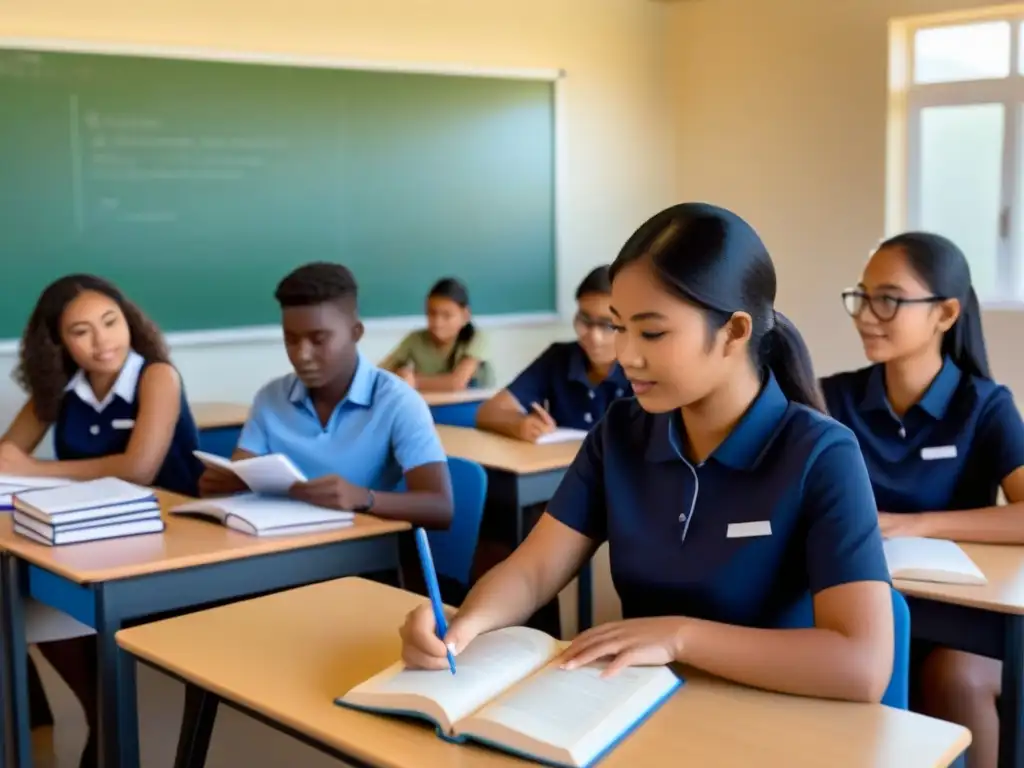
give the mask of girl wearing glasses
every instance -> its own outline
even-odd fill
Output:
[[[632,395],[631,387],[615,360],[613,320],[610,310],[609,266],[601,266],[588,273],[576,291],[577,311],[574,323],[578,341],[553,344],[507,387],[481,406],[477,414],[477,427],[531,442],[559,426],[587,430],[599,421],[614,400]]]
[[[843,293],[845,307],[853,318],[872,366],[823,379],[822,388],[830,414],[853,430],[861,446],[874,491],[881,528],[885,536],[920,536],[970,542],[1024,543],[1024,427],[1009,390],[991,380],[981,325],[980,312],[965,256],[952,242],[933,233],[906,233],[885,241],[869,260],[859,286]],[[998,719],[996,704],[1000,689],[1001,665],[995,660],[948,649],[914,645],[915,677],[920,679],[920,706],[930,715],[967,726],[974,736],[968,760],[972,768],[993,768],[997,765]],[[1009,502],[1007,506],[995,506],[1000,488]]]
[[[520,547],[476,584],[451,621],[444,643],[437,638],[430,606],[410,612],[402,629],[404,662],[417,668],[446,669],[446,642],[458,654],[481,633],[519,623],[563,589],[604,540],[608,543],[612,575],[625,618],[579,634],[561,660],[568,669],[602,661],[609,676],[627,667],[679,662],[746,685],[795,694],[879,702],[891,676],[894,638],[890,586],[869,478],[853,435],[825,415],[804,345],[796,329],[775,311],[776,277],[771,258],[753,229],[733,213],[705,204],[681,204],[654,216],[629,239],[611,269],[616,356],[633,385],[637,398],[617,401],[590,434],[537,525]],[[814,618],[802,628],[776,629],[812,593]]]

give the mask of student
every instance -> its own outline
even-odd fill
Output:
[[[0,440],[0,471],[4,474],[66,477],[82,481],[111,475],[144,485],[154,485],[184,494],[195,494],[201,466],[191,453],[198,447],[198,435],[179,375],[171,364],[165,343],[157,327],[111,283],[92,275],[72,275],[57,280],[43,291],[23,333],[17,378],[30,397]],[[95,643],[92,629],[36,601],[27,601],[27,641],[36,644],[81,701],[90,729],[89,740],[80,765],[95,766],[98,754],[95,740],[96,688]],[[38,460],[31,455],[52,426],[56,461]],[[43,691],[31,684],[29,697],[37,700]]]
[[[427,328],[408,334],[380,365],[384,369],[398,374],[414,387],[423,392],[443,392],[460,391],[472,386],[488,387],[493,385],[493,378],[487,358],[487,344],[485,335],[475,328],[471,320],[468,291],[461,282],[453,278],[444,278],[436,283],[429,292],[426,305]]]
[[[591,271],[576,290],[577,312],[573,322],[578,341],[553,344],[508,386],[482,405],[477,414],[478,428],[532,442],[559,426],[587,430],[599,421],[615,399],[632,395],[631,387],[615,358],[613,322],[610,311],[611,289],[608,266],[600,266]]]
[[[234,459],[281,452],[290,458],[309,480],[292,486],[291,497],[324,507],[369,513],[429,527],[447,528],[452,517],[452,497],[446,459],[426,403],[403,380],[370,364],[356,349],[364,330],[357,313],[357,287],[350,270],[338,264],[319,262],[299,267],[280,282],[274,295],[281,307],[285,346],[295,372],[270,382],[258,392],[249,418],[242,431]],[[200,492],[205,495],[231,493],[245,489],[233,474],[209,467],[200,480]],[[404,477],[408,492],[393,492]]]
[[[636,399],[618,400],[590,434],[539,523],[512,556],[480,580],[451,622],[446,639],[458,652],[480,633],[518,623],[559,592],[605,540],[625,619],[583,632],[566,651],[562,662],[572,667],[609,658],[608,675],[626,666],[680,662],[747,685],[796,694],[878,702],[886,688],[892,671],[893,629],[890,587],[869,481],[853,435],[820,412],[820,402],[799,333],[772,308],[776,290],[775,270],[763,245],[749,225],[730,212],[704,204],[680,204],[653,217],[630,238],[612,267],[612,311],[617,323],[617,358],[633,385]],[[404,661],[414,667],[443,669],[447,659],[429,608],[412,611],[402,629]],[[774,629],[812,592],[815,624],[807,629]]]
[[[826,378],[821,384],[831,415],[848,426],[857,435],[870,475],[882,531],[885,536],[918,536],[976,542],[1024,544],[1024,427],[1010,391],[992,381],[982,332],[980,312],[965,254],[945,237],[913,231],[885,241],[868,261],[859,286],[843,293],[844,304],[861,337],[871,367]],[[914,661],[920,672],[921,705],[931,715],[969,727],[973,736],[968,762],[974,768],[995,768],[998,748],[998,700],[1002,666],[995,660],[962,652],[914,644]],[[997,507],[997,493],[1001,487],[1009,503]]]

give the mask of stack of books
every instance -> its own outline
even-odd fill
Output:
[[[52,546],[163,532],[164,528],[158,501],[151,489],[135,485],[116,478],[102,478],[96,480],[65,485],[51,488],[33,489],[14,493],[13,498],[15,532],[39,543]]]
[[[0,474],[0,511],[13,511],[13,494],[35,489],[48,488],[73,483],[71,479],[52,477],[29,477]]]

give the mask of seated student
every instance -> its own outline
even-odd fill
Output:
[[[450,624],[446,639],[457,653],[482,632],[520,623],[565,586],[604,540],[608,542],[613,577],[625,618],[581,633],[566,651],[562,662],[573,667],[608,658],[610,675],[627,666],[680,662],[749,686],[803,695],[878,702],[891,679],[894,635],[889,578],[868,477],[853,435],[823,413],[799,333],[773,309],[777,281],[772,263],[756,232],[734,214],[706,204],[682,204],[654,216],[629,239],[612,267],[612,305],[617,327],[617,355],[637,398],[616,401],[591,433],[538,524],[513,555],[478,582]],[[418,668],[445,669],[445,643],[438,639],[428,605],[411,612],[402,629],[404,662]],[[814,625],[805,629],[776,629],[790,609],[806,600],[813,593]]]
[[[610,313],[610,283],[608,266],[600,266],[591,271],[580,284],[576,292],[577,312],[574,320],[577,342],[554,343],[506,388],[481,405],[477,414],[477,427],[532,442],[558,426],[587,430],[599,421],[614,400],[633,395],[629,383],[615,359],[613,320]]]
[[[493,385],[493,375],[488,361],[486,336],[475,328],[471,320],[468,291],[461,282],[453,278],[446,278],[437,282],[429,292],[426,305],[427,328],[407,335],[398,346],[381,362],[380,367],[398,374],[418,390],[424,392],[447,392],[464,390],[469,387],[488,387]]]
[[[982,332],[980,310],[965,256],[952,242],[936,234],[912,232],[885,241],[869,260],[858,287],[843,293],[844,305],[854,321],[872,366],[823,379],[822,388],[831,415],[848,426],[857,435],[870,475],[882,531],[885,536],[919,536],[973,542],[1024,544],[1024,426],[1009,390],[992,381]],[[969,727],[973,736],[967,759],[972,768],[995,768],[998,751],[998,709],[1002,665],[995,660],[962,652],[914,644],[913,659],[920,682],[920,704],[928,714]],[[1000,487],[1009,504],[996,507]]]
[[[429,527],[447,528],[452,516],[452,496],[446,458],[425,401],[401,379],[372,365],[356,349],[364,330],[357,313],[357,287],[350,270],[339,264],[318,262],[299,267],[280,282],[274,295],[281,307],[286,350],[295,372],[270,382],[258,392],[234,454],[235,459],[274,453],[286,454],[309,480],[292,486],[292,497],[329,508],[371,513]],[[205,495],[237,492],[244,488],[234,475],[209,467],[200,479],[200,492]],[[404,477],[408,492],[392,492]]]
[[[0,440],[0,473],[31,476],[46,475],[84,480],[113,475],[142,485],[153,485],[184,494],[195,494],[201,465],[191,452],[198,447],[198,435],[178,373],[171,364],[162,335],[150,319],[107,281],[90,275],[72,275],[57,280],[43,291],[23,333],[17,377],[30,397]],[[81,701],[90,727],[90,738],[80,765],[96,765],[95,721],[96,691],[95,645],[92,629],[40,603],[29,601],[26,608],[28,642],[36,644]],[[54,430],[55,461],[38,460],[31,455],[50,427]],[[32,684],[29,698],[38,697],[42,692]]]

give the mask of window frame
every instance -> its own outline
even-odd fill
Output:
[[[889,93],[886,233],[890,235],[909,229],[920,228],[921,114],[926,108],[995,104],[1003,106],[1003,140],[1001,168],[999,229],[996,262],[997,285],[1005,287],[999,295],[979,297],[984,307],[1024,308],[1024,203],[1018,189],[1024,139],[1024,81],[1021,36],[1024,32],[1024,8],[1024,4],[983,9],[969,12],[895,20],[890,23]],[[1000,78],[917,84],[913,82],[916,32],[926,29],[961,26],[996,21],[1010,24],[1009,76]]]

